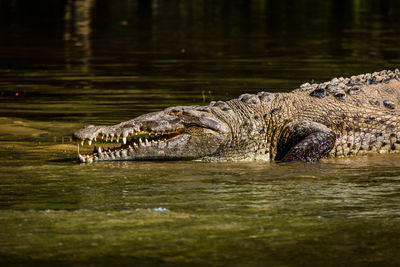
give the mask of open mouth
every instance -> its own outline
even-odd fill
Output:
[[[140,151],[151,148],[162,148],[166,146],[168,142],[182,134],[184,130],[175,130],[177,131],[159,132],[147,132],[143,131],[139,132],[134,132],[126,136],[118,136],[111,134],[103,135],[102,133],[91,139],[78,140],[78,153],[80,161],[89,163],[95,161],[124,159],[128,157],[137,154],[140,149]],[[86,142],[90,146],[95,145],[92,152],[87,151]]]

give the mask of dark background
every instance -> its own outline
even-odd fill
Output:
[[[256,92],[260,90],[279,91],[290,91],[305,82],[319,82],[336,77],[396,68],[400,65],[400,2],[395,0],[381,1],[365,0],[351,1],[326,0],[275,1],[269,0],[199,1],[123,0],[114,1],[98,0],[72,0],[66,1],[44,0],[35,1],[11,0],[0,0],[0,102],[5,103],[0,110],[0,116],[16,116],[33,119],[49,119],[76,120],[96,122],[100,120],[116,121],[168,106],[182,104],[205,104],[212,99],[231,99],[244,92]],[[40,108],[31,106],[32,102],[43,104]]]

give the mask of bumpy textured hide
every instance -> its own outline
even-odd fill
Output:
[[[96,147],[93,153],[88,155],[79,155],[80,161],[87,162],[110,160],[173,159],[193,159],[207,161],[279,160],[290,161],[294,160],[313,161],[323,157],[338,157],[352,155],[363,155],[369,153],[400,152],[400,75],[398,69],[394,71],[384,71],[359,75],[348,78],[335,78],[330,81],[319,84],[304,84],[290,93],[281,93],[273,94],[265,92],[254,94],[243,94],[237,99],[226,101],[211,102],[208,106],[181,106],[168,108],[162,111],[143,115],[129,121],[112,126],[87,126],[74,133],[73,138],[84,144],[91,144],[102,139],[106,143],[122,141],[122,146],[106,150]]]

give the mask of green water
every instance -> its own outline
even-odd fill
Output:
[[[179,265],[222,266],[400,266],[400,155],[384,155],[324,160],[314,164],[292,163],[207,163],[178,161],[136,162],[110,162],[91,164],[78,164],[75,145],[70,139],[72,132],[86,124],[112,124],[172,105],[206,104],[211,100],[227,100],[246,92],[268,91],[275,92],[288,91],[305,82],[326,80],[331,78],[400,67],[400,4],[396,1],[263,1],[114,1],[96,0],[42,1],[0,0],[0,163],[0,266],[73,266],[148,265],[175,266]]]

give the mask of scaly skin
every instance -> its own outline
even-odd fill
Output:
[[[79,156],[81,162],[116,160],[184,159],[210,161],[278,160],[289,161],[315,161],[324,157],[338,157],[352,155],[362,155],[370,153],[400,152],[400,74],[398,69],[394,71],[384,71],[344,78],[335,78],[328,82],[317,84],[304,84],[290,93],[278,93],[274,94],[263,92],[256,94],[243,94],[239,98],[228,101],[211,102],[208,106],[180,106],[168,108],[162,111],[143,115],[129,121],[112,126],[87,126],[74,133],[73,138],[84,143],[98,141],[103,137],[108,142],[122,141],[123,146],[105,151],[96,151],[92,154]]]

